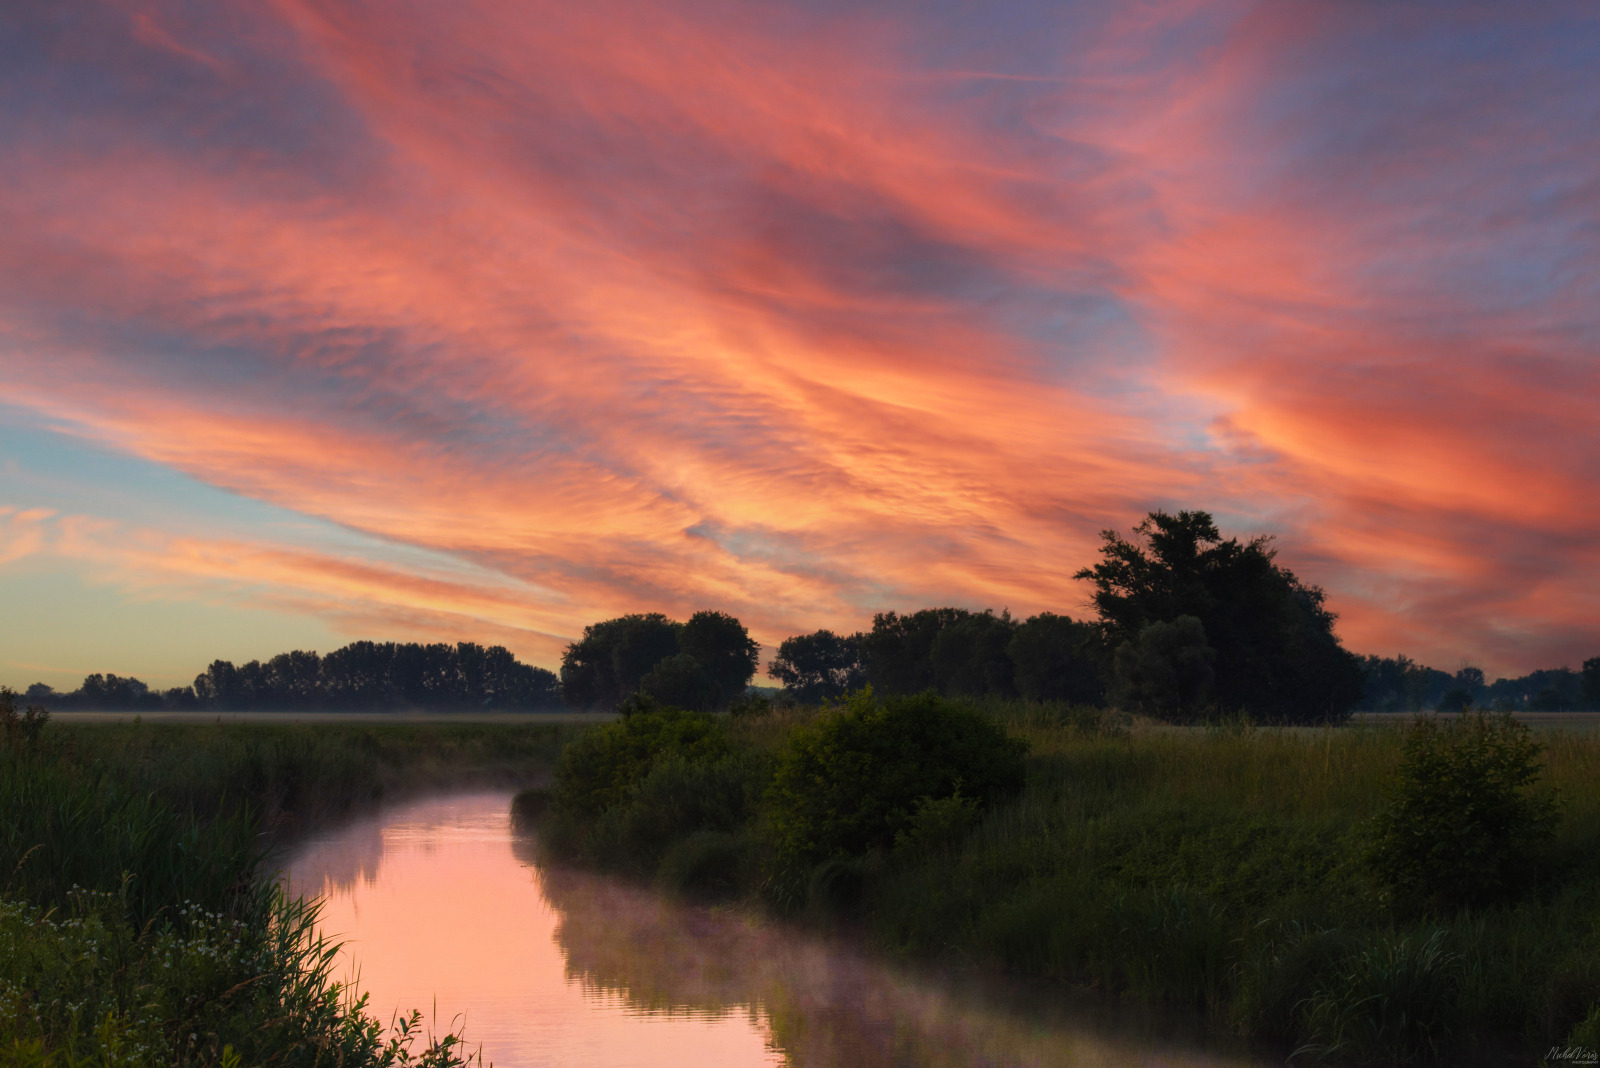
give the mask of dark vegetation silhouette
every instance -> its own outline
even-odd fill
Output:
[[[462,766],[463,741],[479,741],[484,728],[221,727],[197,724],[64,726],[33,708],[18,711],[15,693],[0,687],[0,873],[0,1063],[38,1068],[62,1065],[341,1065],[374,1068],[444,1068],[481,1062],[456,1033],[428,1034],[420,1015],[375,1009],[344,979],[334,949],[316,930],[318,904],[288,894],[268,837],[291,815],[344,813],[379,796],[386,779],[403,783],[418,766]],[[502,728],[491,740],[493,752],[547,767],[561,726]],[[478,768],[491,744],[471,747]]]
[[[669,704],[701,712],[724,708],[743,695],[759,663],[759,647],[736,618],[717,611],[700,611],[681,624],[659,613],[629,615],[593,624],[564,651],[560,675],[561,694],[569,708],[613,710],[631,693],[641,691]]]
[[[1585,661],[1581,671],[1561,667],[1488,682],[1480,669],[1468,665],[1451,674],[1400,657],[1353,656],[1339,644],[1323,592],[1278,564],[1269,538],[1224,539],[1209,513],[1155,511],[1126,537],[1105,530],[1098,563],[1076,573],[1092,585],[1093,621],[1045,612],[1026,619],[950,606],[875,614],[870,630],[845,635],[824,629],[783,640],[767,669],[788,702],[806,704],[836,699],[869,684],[883,697],[931,691],[943,697],[1014,699],[1119,708],[1180,723],[1241,717],[1259,723],[1336,723],[1353,711],[1557,711],[1600,708],[1600,656]],[[500,646],[356,642],[328,654],[298,651],[240,665],[217,660],[189,686],[157,691],[135,678],[92,673],[75,692],[59,693],[39,682],[26,691],[28,701],[48,708],[126,711],[345,710],[613,710],[635,693],[687,710],[748,712],[765,699],[748,689],[759,664],[759,647],[739,620],[725,613],[701,610],[682,623],[659,613],[630,614],[592,624],[563,653],[559,675],[524,663]]]
[[[59,710],[77,709],[119,711],[369,710],[408,709],[452,711],[480,709],[531,711],[561,708],[558,680],[553,672],[520,662],[504,647],[462,643],[455,645],[359,641],[320,657],[316,652],[296,651],[241,665],[217,659],[189,686],[155,692],[138,679],[91,673],[77,691],[59,693],[41,683],[28,687],[27,701]]]
[[[1586,659],[1578,672],[1570,668],[1540,669],[1526,675],[1487,682],[1482,669],[1465,665],[1453,674],[1420,664],[1405,656],[1383,657],[1369,655],[1361,659],[1365,689],[1356,710],[1378,712],[1412,712],[1430,710],[1456,713],[1470,708],[1488,711],[1569,711],[1600,710],[1600,657]]]
[[[855,932],[896,953],[961,963],[991,961],[1015,977],[1080,985],[1116,997],[1195,1010],[1219,1030],[1249,1037],[1294,1060],[1352,1063],[1466,1063],[1487,1049],[1506,1063],[1527,1063],[1552,1044],[1591,1045],[1600,1037],[1600,864],[1600,803],[1591,787],[1600,737],[1557,731],[1541,743],[1510,717],[1424,718],[1381,727],[1262,730],[1239,718],[1183,732],[1132,726],[1119,714],[1060,702],[879,694],[867,686],[823,707],[767,702],[761,710],[725,717],[665,706],[644,694],[623,700],[621,720],[592,729],[562,752],[553,790],[528,791],[512,807],[551,858],[622,874],[693,899],[742,901],[800,921]],[[1157,648],[1196,649],[1198,618],[1141,628]]]

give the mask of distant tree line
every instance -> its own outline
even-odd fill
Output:
[[[1337,721],[1354,710],[1387,711],[1476,707],[1515,710],[1600,708],[1600,657],[1587,660],[1581,673],[1564,668],[1488,683],[1476,667],[1452,675],[1400,658],[1356,657],[1340,646],[1322,589],[1304,583],[1276,561],[1269,539],[1223,539],[1209,513],[1151,513],[1128,538],[1106,530],[1098,563],[1076,574],[1092,584],[1097,619],[1080,621],[1048,612],[1025,620],[955,608],[877,614],[870,631],[842,635],[825,629],[782,642],[768,672],[798,702],[829,700],[869,683],[882,695],[933,690],[947,696],[989,696],[1106,704],[1180,722],[1221,713],[1280,723]]]
[[[59,710],[79,709],[121,711],[374,710],[402,709],[441,710],[489,709],[523,712],[561,707],[558,679],[553,672],[520,662],[505,647],[461,643],[454,645],[359,641],[320,657],[316,652],[294,651],[240,665],[217,659],[188,686],[155,691],[138,679],[98,673],[87,676],[78,690],[60,694],[41,682],[29,687],[25,695],[28,702]]]
[[[1496,711],[1549,711],[1600,710],[1600,655],[1584,661],[1580,671],[1569,668],[1541,669],[1522,676],[1488,682],[1481,668],[1466,665],[1453,674],[1420,664],[1403,655],[1394,657],[1367,656],[1362,659],[1364,687],[1360,710],[1382,712],[1431,710],[1460,711],[1469,708]]]
[[[843,636],[824,630],[783,642],[768,672],[799,700],[829,699],[866,682],[885,695],[932,690],[947,696],[992,696],[1116,705],[1179,722],[1213,714],[1241,714],[1269,722],[1326,722],[1345,716],[1361,696],[1360,662],[1339,645],[1321,588],[1304,584],[1278,563],[1267,539],[1223,539],[1209,513],[1151,513],[1130,538],[1104,531],[1100,562],[1077,573],[1092,584],[1098,619],[1083,622],[1047,612],[1019,622],[1008,615],[949,608],[876,615],[871,631]]]
[[[789,699],[807,704],[835,699],[870,684],[881,697],[934,692],[947,697],[994,697],[1117,707],[1182,723],[1223,715],[1271,723],[1334,723],[1352,712],[1479,708],[1530,710],[1600,708],[1600,656],[1586,661],[1581,672],[1563,668],[1488,683],[1477,667],[1448,674],[1405,658],[1356,657],[1341,646],[1323,592],[1278,563],[1269,538],[1224,539],[1208,512],[1156,512],[1133,529],[1133,538],[1103,531],[1099,562],[1075,574],[1092,585],[1096,619],[1082,620],[1047,612],[1023,619],[953,607],[876,614],[868,631],[845,634],[822,630],[785,639],[767,669]],[[217,660],[189,686],[155,692],[137,679],[91,674],[77,691],[61,695],[38,683],[25,696],[47,707],[119,710],[374,709],[631,709],[642,702],[700,712],[727,710],[751,699],[748,687],[759,665],[759,647],[739,620],[725,613],[701,610],[682,623],[659,613],[631,614],[591,624],[563,653],[559,674],[518,662],[503,646],[355,642],[325,656],[298,651],[240,665]]]

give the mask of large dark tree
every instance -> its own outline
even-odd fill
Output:
[[[641,680],[638,691],[654,699],[659,704],[689,711],[708,713],[714,711],[723,700],[723,690],[695,658],[685,652],[659,661]]]
[[[944,625],[934,637],[930,650],[933,681],[938,692],[947,696],[977,697],[988,695],[1007,697],[1015,695],[1013,664],[1007,650],[1017,627],[1007,612],[997,616],[990,612],[967,614]]]
[[[1581,676],[1583,685],[1583,696],[1587,708],[1591,710],[1600,710],[1600,657],[1595,657],[1583,661]]]
[[[582,638],[568,646],[563,655],[560,675],[563,699],[572,708],[614,708],[624,696],[637,690],[641,681],[660,661],[679,654],[679,635],[682,625],[659,613],[629,615],[600,622],[585,628]]]
[[[834,698],[865,686],[866,678],[859,647],[862,635],[838,635],[827,629],[788,638],[779,647],[778,652],[768,669],[769,676],[777,680],[799,701],[811,704]]]
[[[692,658],[715,690],[713,705],[725,705],[744,693],[759,664],[759,644],[753,640],[738,619],[724,613],[712,611],[700,611],[691,616],[678,635],[678,645],[682,653]]]
[[[1214,702],[1219,709],[1273,722],[1327,722],[1344,717],[1362,694],[1362,674],[1358,659],[1343,649],[1333,631],[1334,614],[1326,608],[1322,589],[1302,583],[1291,571],[1278,565],[1267,537],[1241,543],[1236,537],[1224,540],[1209,513],[1183,511],[1174,516],[1158,510],[1136,528],[1134,541],[1105,530],[1101,562],[1076,574],[1095,585],[1094,601],[1113,647],[1135,640],[1150,623],[1171,623],[1182,615],[1198,618],[1215,656]]]
[[[1013,667],[1014,685],[1020,695],[1031,700],[1096,704],[1103,700],[1102,667],[1102,631],[1096,624],[1074,622],[1070,617],[1042,612],[1018,625],[1007,647]]]
[[[869,680],[878,694],[910,694],[937,687],[933,658],[934,643],[944,629],[968,618],[972,613],[964,609],[945,607],[922,610],[904,615],[888,612],[875,614],[872,630],[860,638],[861,658]]]

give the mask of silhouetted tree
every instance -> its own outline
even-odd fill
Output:
[[[713,611],[700,611],[691,616],[677,636],[680,652],[692,658],[717,692],[712,702],[713,706],[724,706],[744,692],[759,665],[759,644],[753,640],[739,620],[727,614]]]
[[[714,710],[721,700],[723,692],[719,684],[710,677],[696,658],[685,652],[660,660],[641,680],[638,690],[662,705],[697,712],[709,712]]]
[[[1007,648],[1012,663],[1014,684],[1020,695],[1031,700],[1097,704],[1104,699],[1104,687],[1101,681],[1101,629],[1093,624],[1074,622],[1070,617],[1042,612],[1018,625]]]
[[[390,679],[394,656],[394,644],[357,641],[323,656],[321,667],[322,689],[326,698],[336,707],[376,709],[395,706],[399,697]]]
[[[1213,695],[1215,650],[1209,645],[1202,621],[1186,614],[1171,621],[1147,623],[1135,637],[1120,643],[1115,654],[1114,698],[1126,709],[1181,722],[1191,721],[1210,704]]]
[[[902,616],[894,612],[875,614],[872,630],[861,637],[859,645],[868,680],[879,694],[915,693],[937,687],[933,659],[933,646],[941,631],[973,614],[963,609],[947,607],[922,610]]]
[[[312,707],[324,702],[321,659],[316,652],[297,650],[276,655],[267,662],[264,669],[268,706],[276,708],[295,709]]]
[[[614,708],[624,696],[638,689],[641,680],[658,662],[679,653],[678,638],[682,625],[659,613],[622,616],[586,627],[582,638],[568,646],[562,657],[561,680],[562,695],[568,705],[575,708]]]
[[[1600,656],[1584,660],[1581,674],[1584,700],[1586,707],[1591,710],[1600,710]]]
[[[1077,573],[1095,585],[1094,601],[1114,648],[1137,638],[1147,625],[1192,616],[1199,620],[1215,656],[1215,702],[1222,711],[1242,711],[1258,719],[1272,721],[1328,721],[1343,717],[1362,695],[1362,676],[1358,660],[1342,648],[1333,632],[1334,614],[1327,610],[1322,589],[1301,583],[1292,572],[1277,565],[1267,537],[1245,543],[1222,538],[1209,513],[1184,511],[1174,515],[1155,511],[1135,529],[1136,540],[1128,541],[1113,531],[1103,531],[1102,562]]]
[[[952,620],[938,630],[929,651],[935,688],[943,695],[973,697],[989,695],[1008,697],[1015,695],[1012,661],[1007,650],[1017,628],[1007,611],[996,617],[991,610],[983,613],[969,613]]]
[[[789,637],[779,647],[778,652],[768,669],[768,675],[781,683],[796,700],[806,703],[816,703],[841,696],[865,685],[866,678],[860,655],[861,634],[842,636],[828,630],[820,630],[811,634]]]
[[[152,710],[161,708],[160,695],[151,693],[146,684],[136,678],[97,673],[86,676],[73,703],[81,708],[95,710],[126,711]]]

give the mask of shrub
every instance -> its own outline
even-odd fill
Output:
[[[647,876],[656,871],[665,853],[678,840],[700,831],[731,833],[742,827],[751,815],[764,771],[763,761],[744,753],[734,753],[715,759],[695,759],[674,751],[659,756],[622,802],[606,810],[595,823],[582,850],[607,866]]]
[[[749,843],[742,836],[703,829],[693,833],[673,844],[663,857],[657,873],[657,884],[669,893],[700,898],[729,896],[738,890],[741,872],[749,851]]]
[[[1422,911],[1489,905],[1513,898],[1524,881],[1531,846],[1552,832],[1557,810],[1554,798],[1530,795],[1526,790],[1540,777],[1539,755],[1543,748],[1530,737],[1528,728],[1507,715],[1489,716],[1479,713],[1444,723],[1432,717],[1418,719],[1408,731],[1397,776],[1389,788],[1386,808],[1375,818],[1368,860],[1384,887],[1386,900],[1403,910]]]
[[[659,756],[670,752],[691,760],[713,760],[728,753],[728,743],[720,724],[707,714],[660,706],[647,699],[632,702],[632,711],[621,720],[594,728],[563,749],[555,774],[555,803],[569,813],[592,816],[625,801]]]
[[[729,706],[728,712],[733,718],[758,717],[768,715],[773,709],[773,701],[764,694],[756,693],[746,693],[733,699]]]
[[[879,701],[869,687],[848,697],[845,705],[794,731],[781,754],[767,796],[775,845],[785,862],[808,864],[832,857],[858,855],[891,845],[897,835],[910,829],[922,802],[960,795],[983,807],[1022,788],[1026,743],[1009,738],[991,720],[928,693]]]

